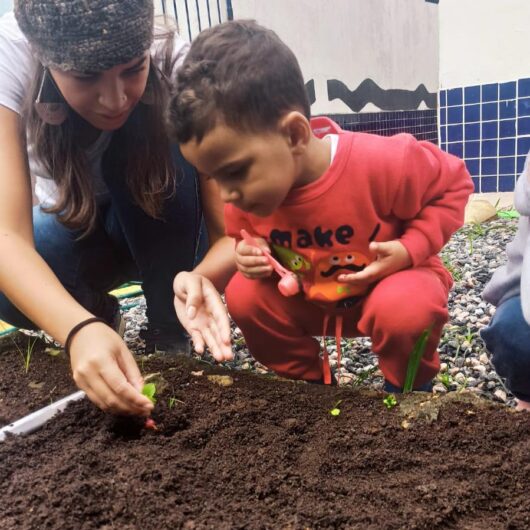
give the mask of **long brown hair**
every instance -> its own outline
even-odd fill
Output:
[[[121,128],[113,132],[110,144],[104,154],[102,164],[104,168],[110,163],[125,174],[125,180],[133,199],[147,215],[157,218],[161,215],[163,202],[175,192],[175,169],[172,162],[169,138],[164,119],[170,93],[170,77],[174,65],[173,54],[173,43],[174,31],[168,27],[154,38],[165,40],[151,59],[146,91],[149,90],[149,104],[139,103]],[[41,161],[57,186],[58,196],[54,206],[42,208],[47,212],[56,214],[61,222],[69,228],[82,230],[82,236],[90,233],[95,226],[97,214],[97,206],[87,159],[79,137],[82,120],[72,109],[68,107],[68,118],[59,126],[48,125],[38,116],[33,104],[37,96],[45,69],[38,63],[24,114],[25,123],[29,141],[34,145],[35,156]]]

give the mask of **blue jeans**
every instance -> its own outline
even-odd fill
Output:
[[[128,190],[124,177],[118,170],[105,172],[104,178],[110,193],[110,200],[98,207],[98,216],[95,231],[79,240],[80,231],[65,228],[57,219],[55,215],[46,213],[36,206],[33,211],[34,236],[36,249],[52,270],[69,293],[86,309],[96,315],[105,318],[105,309],[109,307],[107,292],[127,281],[141,281],[147,304],[147,316],[150,326],[184,332],[175,315],[172,284],[174,277],[179,271],[190,270],[205,251],[207,245],[204,239],[199,183],[195,169],[184,160],[178,149],[173,148],[173,158],[177,173],[176,194],[165,202],[161,220],[149,217],[134,202]],[[16,308],[4,295],[0,292],[0,318],[17,327],[28,329],[37,329],[35,325]]]
[[[491,361],[499,375],[506,379],[506,386],[517,398],[526,401],[530,401],[530,327],[523,317],[520,296],[515,296],[502,303],[497,309],[489,326],[485,328],[480,332],[488,350],[492,355]]]

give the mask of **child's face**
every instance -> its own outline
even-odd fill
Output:
[[[182,154],[200,173],[216,180],[219,186],[222,200],[227,203],[231,203],[241,210],[262,217],[270,216],[283,202],[292,187],[297,185],[297,161],[288,137],[277,131],[262,133],[253,133],[241,132],[222,124],[217,124],[198,144],[194,138],[181,146]]]

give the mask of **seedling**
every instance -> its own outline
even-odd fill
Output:
[[[474,250],[474,241],[480,237],[484,236],[487,232],[481,223],[472,223],[471,228],[467,234],[467,238],[469,242],[469,255],[473,254]]]
[[[142,394],[145,396],[154,404],[156,403],[156,397],[155,399],[156,391],[156,387],[155,383],[148,383],[143,386],[142,390]]]
[[[438,375],[438,379],[444,386],[447,390],[450,390],[450,388],[453,382],[452,377],[450,374],[446,372]]]
[[[396,397],[392,394],[388,394],[383,400],[383,403],[389,410],[396,406],[397,405],[397,401]]]
[[[336,416],[340,415],[341,411],[338,407],[342,401],[343,400],[338,400],[330,411],[330,413],[332,416]]]
[[[26,374],[28,373],[33,352],[36,343],[39,337],[35,337],[33,338],[29,338],[26,347],[24,351],[20,348],[14,339],[11,339],[13,342],[17,350],[21,356],[23,360],[24,369]]]
[[[155,383],[148,383],[143,386],[142,390],[142,394],[145,396],[154,404],[156,403],[156,397],[155,399],[156,391],[156,387]],[[145,421],[144,426],[145,429],[154,430],[158,430],[155,422],[152,418],[148,417]]]
[[[182,401],[177,399],[177,398],[173,396],[168,399],[168,408],[171,409],[174,407],[176,402],[181,403],[185,403]]]
[[[430,336],[433,325],[424,330],[415,344],[413,350],[410,355],[407,370],[404,387],[403,388],[403,393],[407,393],[412,391],[421,359],[425,350],[429,336]]]

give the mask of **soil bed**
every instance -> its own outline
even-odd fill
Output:
[[[160,430],[145,431],[138,420],[108,417],[85,400],[73,404],[66,412],[34,434],[19,438],[11,437],[0,445],[0,482],[4,487],[0,502],[0,528],[5,529],[179,529],[339,529],[526,529],[530,527],[530,417],[461,393],[442,397],[417,394],[388,411],[379,394],[287,382],[245,373],[225,372],[183,359],[151,361],[148,369],[164,374],[154,416]],[[234,384],[225,387],[208,378],[209,371],[231,375]],[[406,408],[433,421],[403,417]],[[339,399],[340,415],[333,416],[329,413]],[[416,399],[426,403],[412,406]]]
[[[4,426],[77,390],[71,375],[70,362],[63,350],[58,350],[40,340],[18,333],[0,339],[0,427]],[[25,366],[25,356],[31,347],[31,356],[28,363],[27,372]]]

